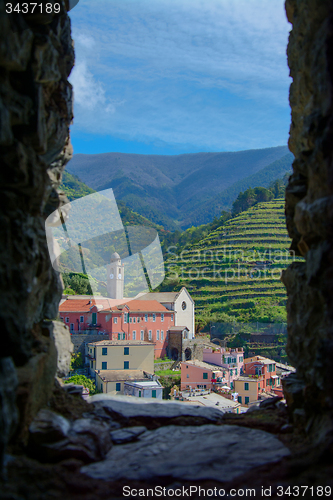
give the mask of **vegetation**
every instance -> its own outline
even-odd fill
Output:
[[[70,366],[70,370],[75,370],[84,368],[84,363],[81,352],[77,353],[72,353],[71,358]]]
[[[95,382],[91,379],[83,375],[73,375],[73,376],[66,380],[65,379],[65,384],[72,383],[76,385],[81,385],[88,389],[89,389],[89,394],[92,395],[96,393],[97,392]]]
[[[219,227],[210,232],[197,243],[191,244],[168,256],[166,260],[167,277],[160,287],[160,291],[173,289],[178,290],[180,286],[186,286],[196,303],[196,327],[197,331],[208,326],[210,322],[248,322],[257,321],[266,323],[286,321],[286,294],[284,286],[280,280],[280,273],[293,259],[288,250],[290,242],[285,226],[284,199],[259,202],[255,198],[253,207],[227,220]]]
[[[180,371],[168,369],[166,370],[159,370],[155,371],[155,374],[159,376],[166,376],[170,375],[176,378],[181,375],[181,371],[179,370]]]
[[[64,192],[69,200],[72,201],[78,198],[91,194],[95,192],[95,190],[89,187],[85,184],[75,175],[73,175],[66,171],[64,171],[62,175],[62,182],[59,189]]]

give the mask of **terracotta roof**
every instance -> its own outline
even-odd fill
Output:
[[[156,300],[151,300],[143,301],[135,299],[131,300],[127,298],[122,300],[107,298],[90,297],[84,298],[73,298],[67,299],[60,304],[59,311],[63,313],[68,312],[89,312],[93,306],[97,306],[98,311],[110,311],[119,312],[126,305],[129,311],[134,312],[171,312]],[[118,307],[121,306],[121,309]]]

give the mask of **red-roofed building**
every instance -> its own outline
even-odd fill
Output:
[[[156,300],[131,300],[125,299],[121,300],[83,296],[68,296],[61,304],[59,308],[60,318],[69,326],[71,334],[90,333],[107,333],[110,340],[139,340],[150,341],[155,344],[155,358],[166,356],[167,338],[167,332],[175,323],[175,314]]]

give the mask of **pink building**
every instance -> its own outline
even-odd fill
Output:
[[[271,391],[275,387],[280,386],[280,379],[276,372],[276,361],[260,356],[252,356],[254,357],[244,359],[244,375],[253,376],[257,376],[263,379],[263,386],[262,388],[266,391]]]
[[[73,296],[67,298],[59,307],[60,318],[67,324],[72,334],[76,334],[94,332],[107,333],[110,340],[141,340],[154,342],[155,348],[155,358],[166,356],[166,351],[168,340],[168,332],[170,328],[174,326],[175,320],[174,313],[155,300],[118,300],[106,298],[74,298]]]
[[[226,385],[233,389],[234,380],[243,373],[244,357],[244,353],[243,348],[234,348],[236,349],[221,347],[217,347],[215,348],[205,348],[203,351],[203,361],[207,363],[211,363],[215,365],[221,369],[222,373],[222,380],[216,384],[217,388],[220,385]]]
[[[217,379],[222,377],[222,373],[219,367],[203,362],[196,360],[191,361],[181,362],[181,390],[192,389],[205,389],[210,390]]]

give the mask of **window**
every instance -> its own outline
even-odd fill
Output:
[[[242,403],[242,397],[240,396],[238,396],[238,401],[241,405]]]
[[[84,321],[84,316],[80,316],[80,323],[83,323]]]
[[[101,384],[100,389],[102,393],[103,391],[103,384]]]
[[[60,319],[63,320],[63,318],[64,317],[60,316]]]
[[[93,361],[91,359],[90,366],[92,369],[93,367]]]
[[[165,340],[164,339],[164,332],[165,331],[161,330],[161,341]]]
[[[136,340],[136,331],[133,331],[132,334],[132,339],[135,340]]]
[[[102,370],[107,370],[107,362],[102,362]]]
[[[139,392],[139,397],[141,397],[141,389]]]
[[[137,323],[141,322],[140,321],[140,317],[137,317]]]
[[[93,313],[92,314],[92,324],[95,325],[97,324],[97,313],[95,312]]]
[[[164,322],[164,313],[161,313],[161,322]]]
[[[189,378],[189,374],[187,374],[187,378]]]
[[[260,382],[258,385],[258,389],[260,390]]]
[[[158,329],[156,332],[156,339],[159,340],[160,340],[160,332]]]
[[[124,361],[124,369],[129,369],[129,361]]]
[[[125,333],[118,333],[118,340],[125,340]]]
[[[249,390],[249,383],[244,383],[244,390]]]
[[[156,320],[156,314],[153,314],[153,322],[157,321]]]
[[[174,319],[174,315],[172,312],[171,317],[171,321],[175,320]]]
[[[118,382],[116,384],[116,391],[119,392],[121,391],[121,384],[122,383]]]
[[[70,326],[70,331],[73,332],[74,330],[74,323],[71,323]]]
[[[148,335],[148,339],[151,340],[152,340],[152,330],[149,330]]]
[[[124,313],[124,324],[128,323],[127,322],[127,313]]]
[[[208,374],[209,373],[205,372],[203,374],[203,379],[208,379]]]
[[[115,316],[113,320],[114,324],[117,324],[118,320],[117,316],[116,318]]]
[[[145,318],[144,319],[146,323],[148,320],[148,314],[145,314]]]
[[[132,323],[132,319],[134,318],[130,317],[129,318],[129,323]]]
[[[230,370],[230,375],[232,378],[233,374],[233,370]]]
[[[129,355],[129,347],[124,347],[124,355]]]
[[[102,349],[102,355],[107,355],[107,349],[108,348],[104,347]]]
[[[133,317],[133,323],[136,323],[136,317]]]
[[[239,360],[240,363],[243,362],[243,356],[241,356],[240,355]]]
[[[184,300],[182,303],[182,310],[185,310],[187,306],[186,302]]]
[[[152,398],[156,398],[156,390],[152,390]]]
[[[69,323],[69,317],[66,317],[65,320],[66,323]]]
[[[140,333],[140,338],[143,342],[144,338],[144,330],[141,330]]]
[[[235,370],[235,376],[239,375],[238,374],[238,370],[236,368]]]
[[[249,397],[245,397],[245,404],[248,404],[249,402]]]

